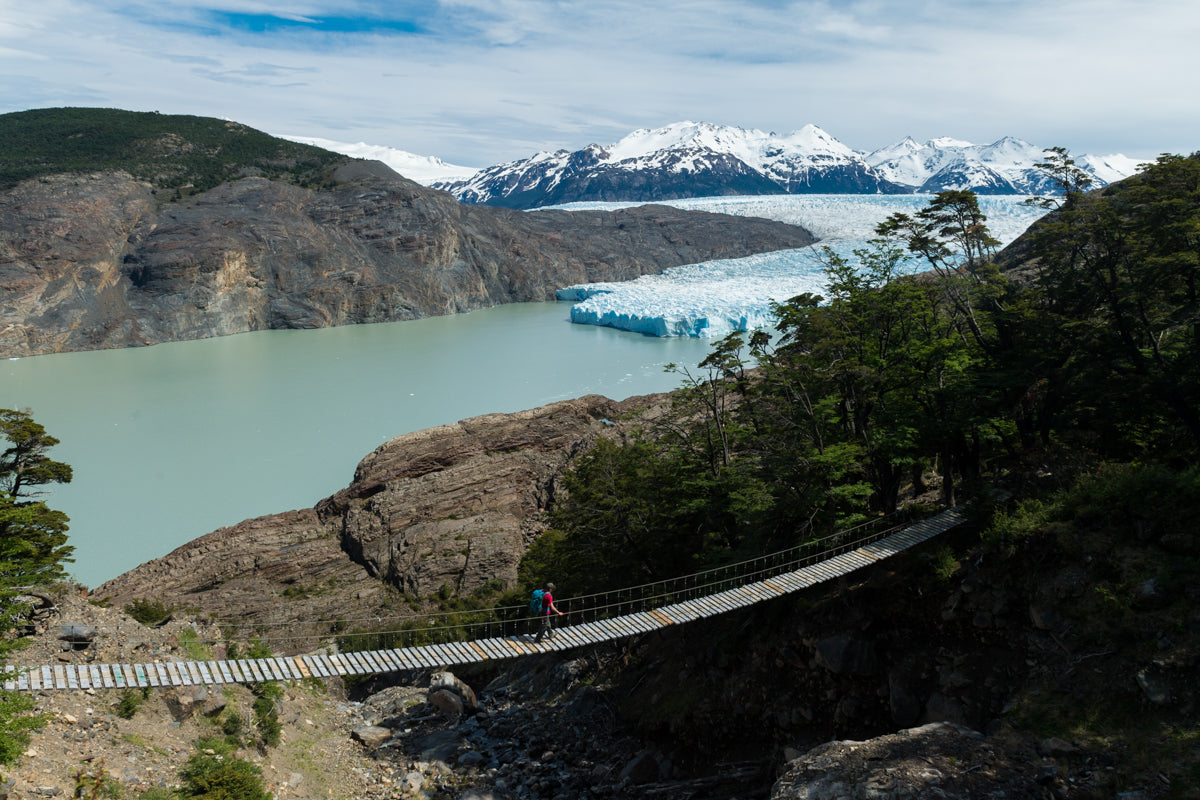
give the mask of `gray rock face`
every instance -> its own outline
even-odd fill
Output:
[[[848,800],[852,798],[888,798],[892,800],[923,800],[934,797],[950,800],[987,797],[1026,798],[1043,796],[1037,781],[1037,757],[1020,744],[988,739],[970,729],[946,723],[935,723],[864,741],[835,741],[818,746],[789,764],[772,791],[771,800]]]
[[[252,176],[175,203],[162,203],[149,186],[121,173],[55,176],[26,182],[0,195],[0,357],[144,345],[266,329],[307,328],[409,319],[462,312],[512,302],[552,300],[556,288],[587,281],[626,280],[681,264],[803,246],[813,238],[800,228],[766,220],[682,211],[656,206],[612,212],[518,211],[462,206],[446,193],[426,189],[378,165],[352,163],[335,173],[343,182],[321,193]]]

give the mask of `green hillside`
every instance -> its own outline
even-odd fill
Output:
[[[253,174],[308,186],[322,184],[326,168],[346,157],[322,149],[276,138],[238,123],[213,118],[94,108],[55,108],[0,114],[0,189],[7,189],[24,180],[52,174],[106,170],[123,170],[162,189],[175,189],[181,194],[203,191],[239,176]]]

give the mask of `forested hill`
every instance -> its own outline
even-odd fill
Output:
[[[320,183],[327,168],[347,160],[345,156],[315,147],[283,140],[232,121],[204,117],[94,108],[55,108],[24,111],[0,115],[0,191],[27,179],[62,173],[121,170],[160,189],[176,189],[185,192],[201,192],[240,176],[257,175],[307,186]]]

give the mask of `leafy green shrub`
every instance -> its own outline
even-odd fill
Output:
[[[245,722],[241,715],[236,711],[231,709],[226,712],[221,722],[221,730],[226,736],[231,737],[240,738],[245,728]]]
[[[114,704],[114,709],[116,714],[123,719],[132,719],[141,705],[145,698],[141,691],[134,689],[126,689],[121,695],[117,703]]]
[[[180,796],[184,798],[202,798],[206,800],[270,800],[271,796],[266,787],[259,767],[249,762],[234,758],[220,744],[220,740],[205,739],[196,742],[201,751],[193,754],[179,772],[181,781]],[[214,750],[212,754],[203,750]],[[217,747],[208,746],[217,743]]]
[[[934,573],[938,580],[943,583],[948,582],[961,566],[954,553],[953,549],[949,546],[943,545],[935,553],[933,559]]]
[[[152,601],[142,598],[137,598],[124,607],[125,613],[143,625],[156,626],[167,620],[174,611],[173,607],[166,606],[163,602],[156,600]]]

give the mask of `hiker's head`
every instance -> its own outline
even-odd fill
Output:
[[[555,584],[551,583],[547,583],[545,586],[545,590],[548,591],[552,592],[556,589]]]

